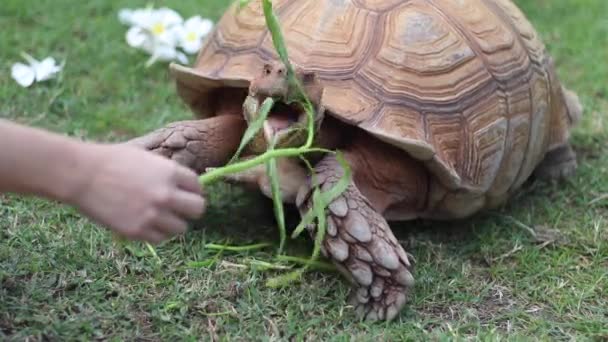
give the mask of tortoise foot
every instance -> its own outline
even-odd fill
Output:
[[[385,283],[383,278],[379,277],[374,282],[371,287],[361,287],[353,290],[350,298],[349,303],[354,306],[356,315],[361,319],[371,322],[384,320],[389,321],[393,320],[398,314],[406,303],[408,291],[407,287],[399,285],[389,285]]]
[[[568,144],[547,153],[543,160],[535,170],[535,175],[541,179],[550,180],[560,180],[568,178],[576,174],[577,166],[576,154],[570,145]]]
[[[357,316],[369,321],[382,320],[392,321],[401,310],[406,302],[408,292],[413,287],[414,279],[410,271],[411,265],[406,253],[393,234],[388,224],[381,214],[377,212],[352,181],[347,189],[328,206],[326,235],[322,245],[321,250],[354,285],[350,302],[355,304]],[[319,163],[315,169],[316,173],[315,179],[319,182],[322,191],[327,191],[341,178],[342,170],[334,156]],[[299,190],[296,202],[302,216],[312,207],[312,188],[309,181]],[[313,237],[317,226],[312,225],[309,230]]]

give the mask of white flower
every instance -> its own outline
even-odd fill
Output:
[[[183,19],[176,11],[165,7],[154,9],[148,6],[148,8],[132,10],[128,9],[120,10],[118,14],[119,19],[122,23],[132,26],[127,32],[125,37],[128,45],[146,52],[152,56],[146,64],[149,66],[157,60],[168,61],[178,60],[183,63],[187,63],[187,57],[183,53],[176,50],[178,43],[176,33],[177,28],[181,26]]]
[[[148,36],[150,40],[154,40],[163,44],[172,45],[176,45],[175,27],[182,25],[183,19],[176,11],[164,7],[157,9],[147,8],[133,11],[129,14],[122,13],[123,20],[132,26],[127,34],[134,34],[129,32],[136,30]]]
[[[167,61],[177,60],[182,63],[186,64],[188,60],[186,55],[181,51],[177,50],[177,46],[187,53],[193,54],[200,50],[203,43],[203,38],[212,30],[213,22],[195,15],[184,22],[182,17],[175,11],[166,7],[155,9],[151,7],[137,9],[123,9],[118,12],[118,17],[120,22],[130,27],[125,36],[128,45],[146,52],[152,56],[145,65],[150,65],[158,60]]]
[[[186,53],[193,54],[199,51],[203,43],[203,38],[213,29],[213,22],[208,19],[204,19],[199,16],[194,16],[185,21],[184,24],[176,28],[176,34],[180,45]]]
[[[179,51],[173,46],[163,44],[155,45],[151,51],[146,51],[152,55],[148,61],[146,62],[146,66],[150,66],[157,61],[172,61],[176,60],[183,64],[188,64],[188,58],[183,52]]]
[[[151,55],[151,58],[147,61],[146,66],[150,66],[157,61],[169,61],[178,60],[180,63],[187,64],[188,60],[185,54],[176,49],[175,45],[151,37],[143,28],[137,27],[132,27],[127,33],[126,37],[127,43],[131,46],[142,50]]]
[[[11,69],[11,76],[17,83],[23,87],[28,87],[32,85],[34,81],[39,82],[45,81],[55,77],[63,68],[64,64],[58,65],[53,57],[48,57],[41,61],[38,61],[28,54],[22,53],[23,58],[28,61],[29,65],[18,62],[14,64]]]

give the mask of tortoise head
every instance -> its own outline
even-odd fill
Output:
[[[263,152],[274,141],[274,147],[297,147],[302,145],[306,142],[308,117],[300,102],[302,98],[297,96],[299,93],[296,85],[290,82],[288,70],[282,62],[265,63],[260,74],[251,82],[248,95],[243,105],[243,113],[247,122],[252,123],[258,116],[261,105],[268,98],[273,98],[275,103],[264,123],[263,128],[252,144],[253,152]],[[315,74],[295,66],[294,72],[308,98],[313,106],[314,112],[315,130],[319,128],[323,119],[323,106],[321,105],[322,87]]]

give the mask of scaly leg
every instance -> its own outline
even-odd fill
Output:
[[[176,161],[185,166],[192,168],[195,172],[202,173],[209,167],[216,167],[224,165],[236,151],[247,124],[241,115],[221,115],[201,120],[192,120],[175,122],[145,135],[131,140],[126,143],[142,147]]]
[[[364,153],[360,150],[344,153],[353,171],[353,179],[346,190],[327,207],[327,231],[322,246],[322,253],[333,261],[340,271],[348,277],[354,285],[351,301],[356,305],[356,311],[359,316],[368,320],[391,320],[395,318],[406,302],[406,298],[414,283],[411,264],[407,254],[394,236],[387,222],[381,213],[389,206],[396,203],[412,203],[413,208],[426,193],[416,196],[411,193],[425,188],[425,172],[414,163],[409,164],[402,153],[394,153],[392,157],[377,145],[375,151],[373,143],[365,142],[368,151]],[[322,191],[326,191],[335,185],[343,174],[343,170],[335,156],[329,154],[315,166],[315,178]],[[296,203],[303,216],[312,206],[312,188],[309,180],[298,192]],[[317,226],[309,227],[313,236]],[[382,169],[373,170],[374,165]],[[373,158],[377,161],[382,164],[375,164]]]

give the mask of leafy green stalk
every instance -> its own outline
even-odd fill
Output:
[[[304,258],[286,255],[279,255],[275,258],[279,261],[290,262],[301,264],[307,264],[313,268],[322,270],[331,271],[336,271],[336,267],[332,264],[320,261],[313,261],[309,258]]]
[[[326,229],[326,217],[325,210],[327,203],[323,200],[320,189],[317,187],[313,193],[313,210],[317,219],[317,228],[311,260],[315,261],[318,257],[323,240],[325,235]]]
[[[224,245],[209,243],[204,246],[205,248],[215,250],[223,250],[237,252],[249,251],[253,250],[262,249],[271,246],[271,244],[269,243],[261,243],[244,246],[234,246]]]
[[[266,152],[253,158],[245,160],[218,168],[213,169],[206,173],[199,176],[199,183],[202,185],[210,184],[221,179],[227,175],[241,172],[262,164],[266,163],[269,159],[283,157],[297,157],[304,154],[317,152],[326,153],[332,153],[332,151],[321,148],[287,148],[283,149],[278,149]]]
[[[273,10],[271,0],[262,0],[264,13],[267,26],[271,34],[273,44],[280,59],[287,69],[288,83],[291,88],[295,88],[297,91],[294,99],[286,99],[288,103],[296,100],[300,100],[302,106],[307,114],[308,124],[307,122],[309,134],[304,147],[311,147],[314,139],[314,107],[306,95],[303,87],[295,75],[295,71],[289,59],[284,38],[280,26],[279,21]]]
[[[274,100],[271,98],[266,98],[259,109],[258,114],[254,121],[248,124],[248,128],[243,135],[240,145],[229,163],[229,164],[236,160],[250,141],[255,137],[262,128],[274,104]]]
[[[271,187],[272,198],[274,205],[275,216],[277,221],[280,237],[280,242],[278,254],[282,254],[286,239],[286,232],[284,210],[280,186],[280,177],[278,171],[277,162],[277,158],[270,158],[267,163],[267,171],[269,179],[270,179]],[[274,142],[268,147],[271,152],[274,148],[275,143]]]
[[[247,160],[231,163],[236,159],[251,140],[263,128],[263,124],[274,104],[273,99],[266,99],[259,110],[258,116],[249,126],[244,135],[237,152],[229,164],[221,168],[214,169],[199,177],[199,182],[204,185],[220,179],[228,174],[241,172],[261,164],[265,162],[267,173],[270,179],[276,219],[278,223],[281,241],[279,248],[279,255],[283,250],[286,238],[284,211],[280,189],[280,182],[276,158],[300,157],[306,163],[314,178],[314,171],[303,155],[314,152],[332,153],[336,152],[320,148],[312,148],[315,132],[315,110],[296,74],[289,58],[284,38],[280,28],[279,20],[273,10],[271,0],[262,0],[263,10],[267,26],[271,34],[273,44],[280,59],[286,67],[289,87],[296,92],[289,94],[287,99],[282,99],[287,103],[298,102],[307,113],[307,139],[303,146],[295,148],[274,149],[274,143],[262,154]],[[318,257],[325,234],[326,228],[326,220],[325,211],[328,205],[344,191],[350,182],[350,170],[347,164],[338,152],[337,157],[344,170],[344,175],[332,189],[322,193],[314,181],[313,204],[309,211],[303,216],[302,221],[291,236],[295,238],[309,225],[316,219],[317,229],[312,257],[304,265],[301,269],[269,280],[267,285],[274,287],[299,279],[305,270],[312,266]],[[240,1],[240,9],[249,1]]]

